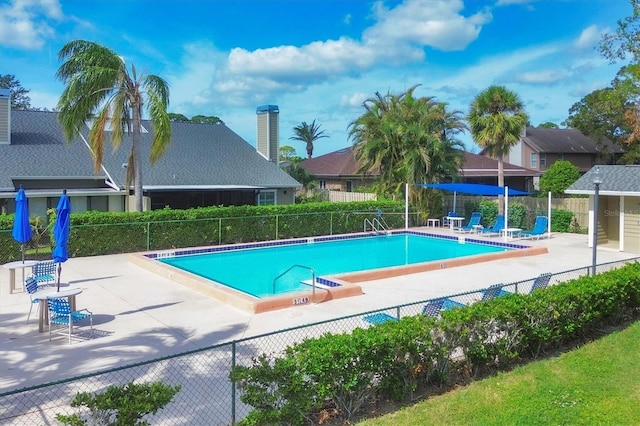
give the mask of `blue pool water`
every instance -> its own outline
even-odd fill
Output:
[[[303,265],[314,269],[317,277],[321,276],[399,266],[438,260],[504,251],[506,247],[470,243],[460,244],[457,239],[451,240],[408,234],[385,235],[323,241],[306,242],[295,244],[221,251],[211,253],[163,258],[157,260],[257,297],[262,297],[310,288],[300,281],[310,279],[309,270],[302,268],[294,268],[274,283],[274,279],[294,265]]]

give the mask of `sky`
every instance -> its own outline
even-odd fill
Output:
[[[567,118],[569,108],[590,92],[609,86],[622,64],[610,64],[597,50],[602,34],[616,30],[617,21],[631,15],[631,4],[625,0],[189,0],[0,0],[0,74],[13,74],[29,92],[32,107],[54,109],[64,86],[54,77],[60,64],[58,53],[66,42],[79,39],[97,42],[115,51],[139,72],[158,75],[170,84],[169,112],[220,117],[227,126],[255,147],[256,133],[256,107],[269,104],[279,106],[280,144],[293,146],[299,156],[306,156],[304,143],[290,139],[295,126],[315,120],[328,137],[315,142],[314,157],[350,146],[349,124],[365,112],[362,102],[378,93],[400,94],[417,85],[415,96],[431,97],[466,115],[476,94],[492,85],[502,85],[519,95],[534,127],[548,121],[559,125]],[[459,137],[469,151],[478,152],[469,132]]]

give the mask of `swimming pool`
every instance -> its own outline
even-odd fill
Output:
[[[308,290],[310,286],[304,282],[311,279],[311,269],[318,276],[324,276],[408,265],[444,259],[500,252],[511,248],[492,245],[469,243],[462,244],[457,240],[437,238],[416,234],[390,234],[328,240],[306,239],[288,244],[263,247],[253,247],[158,259],[161,262],[222,284],[256,297],[266,297],[290,292]]]
[[[256,313],[311,303],[316,303],[363,294],[360,284],[369,281],[467,265],[475,263],[547,253],[546,247],[533,247],[494,239],[429,231],[395,230],[386,235],[363,239],[368,234],[337,235],[207,247],[167,250],[134,254],[129,257],[132,262],[165,278],[245,311]],[[232,256],[213,258],[221,260],[216,268],[227,271],[231,278],[223,276],[208,278],[170,264],[176,261],[194,262],[210,254],[218,256],[227,252]],[[258,269],[270,270],[266,275],[269,288],[263,292],[251,290],[262,297],[257,297],[233,287],[233,276],[244,276],[244,281],[252,281]],[[259,252],[275,248],[271,260],[258,267],[251,259],[244,263],[238,263],[233,256],[241,254]],[[310,287],[300,281],[310,282],[310,272],[302,268],[294,268],[295,274],[290,271],[278,280],[276,291],[284,294],[267,296],[273,293],[274,279],[282,270],[296,264],[305,265],[316,269],[316,286]],[[333,262],[326,261],[324,266],[311,265],[310,261],[320,256],[303,250],[317,247],[334,247],[322,254],[333,257]],[[323,246],[327,242],[366,241],[364,248],[350,245],[349,253],[340,255],[334,246]],[[424,244],[432,242],[431,238],[450,242],[435,249],[424,246],[415,246],[414,241]],[[303,260],[292,258],[285,249],[295,245],[294,252],[307,253]],[[439,259],[430,261],[425,258],[413,257],[435,251],[440,253]],[[271,269],[271,263],[285,259],[284,266]],[[342,273],[335,265],[347,263],[348,269]],[[406,236],[432,237],[426,240],[422,239],[404,238]],[[386,244],[401,244],[400,249],[392,249]],[[472,254],[477,247],[482,247],[483,254]],[[363,259],[356,261],[355,254],[364,254]],[[392,262],[370,264],[371,258],[377,258],[376,262]],[[405,241],[410,250],[405,251]],[[289,281],[295,281],[294,287]],[[398,258],[396,252],[402,253]]]

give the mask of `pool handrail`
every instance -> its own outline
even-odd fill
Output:
[[[371,226],[371,230],[376,232],[377,233],[384,233],[388,230],[388,226],[384,220],[385,219],[379,218],[374,218],[370,220],[367,218],[364,219],[363,227],[363,231],[367,233],[367,225]]]
[[[299,268],[306,269],[311,271],[312,277],[312,303],[316,303],[316,275],[314,269],[310,267],[304,265],[294,264],[287,269],[283,272],[274,278],[273,283],[273,293],[275,294],[276,281],[290,271],[295,268]]]

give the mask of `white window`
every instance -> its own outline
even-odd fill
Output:
[[[319,180],[319,188],[322,189],[326,189],[326,181],[324,180]]]
[[[275,191],[263,191],[259,193],[258,200],[258,204],[259,206],[268,205],[275,205],[276,201],[276,195]]]
[[[531,153],[530,162],[530,168],[535,169],[537,169],[538,165],[537,164],[537,153]]]
[[[545,167],[546,165],[546,154],[540,154],[540,165],[541,167]]]
[[[346,182],[346,192],[352,192],[353,190],[353,182],[349,180],[347,181]]]

